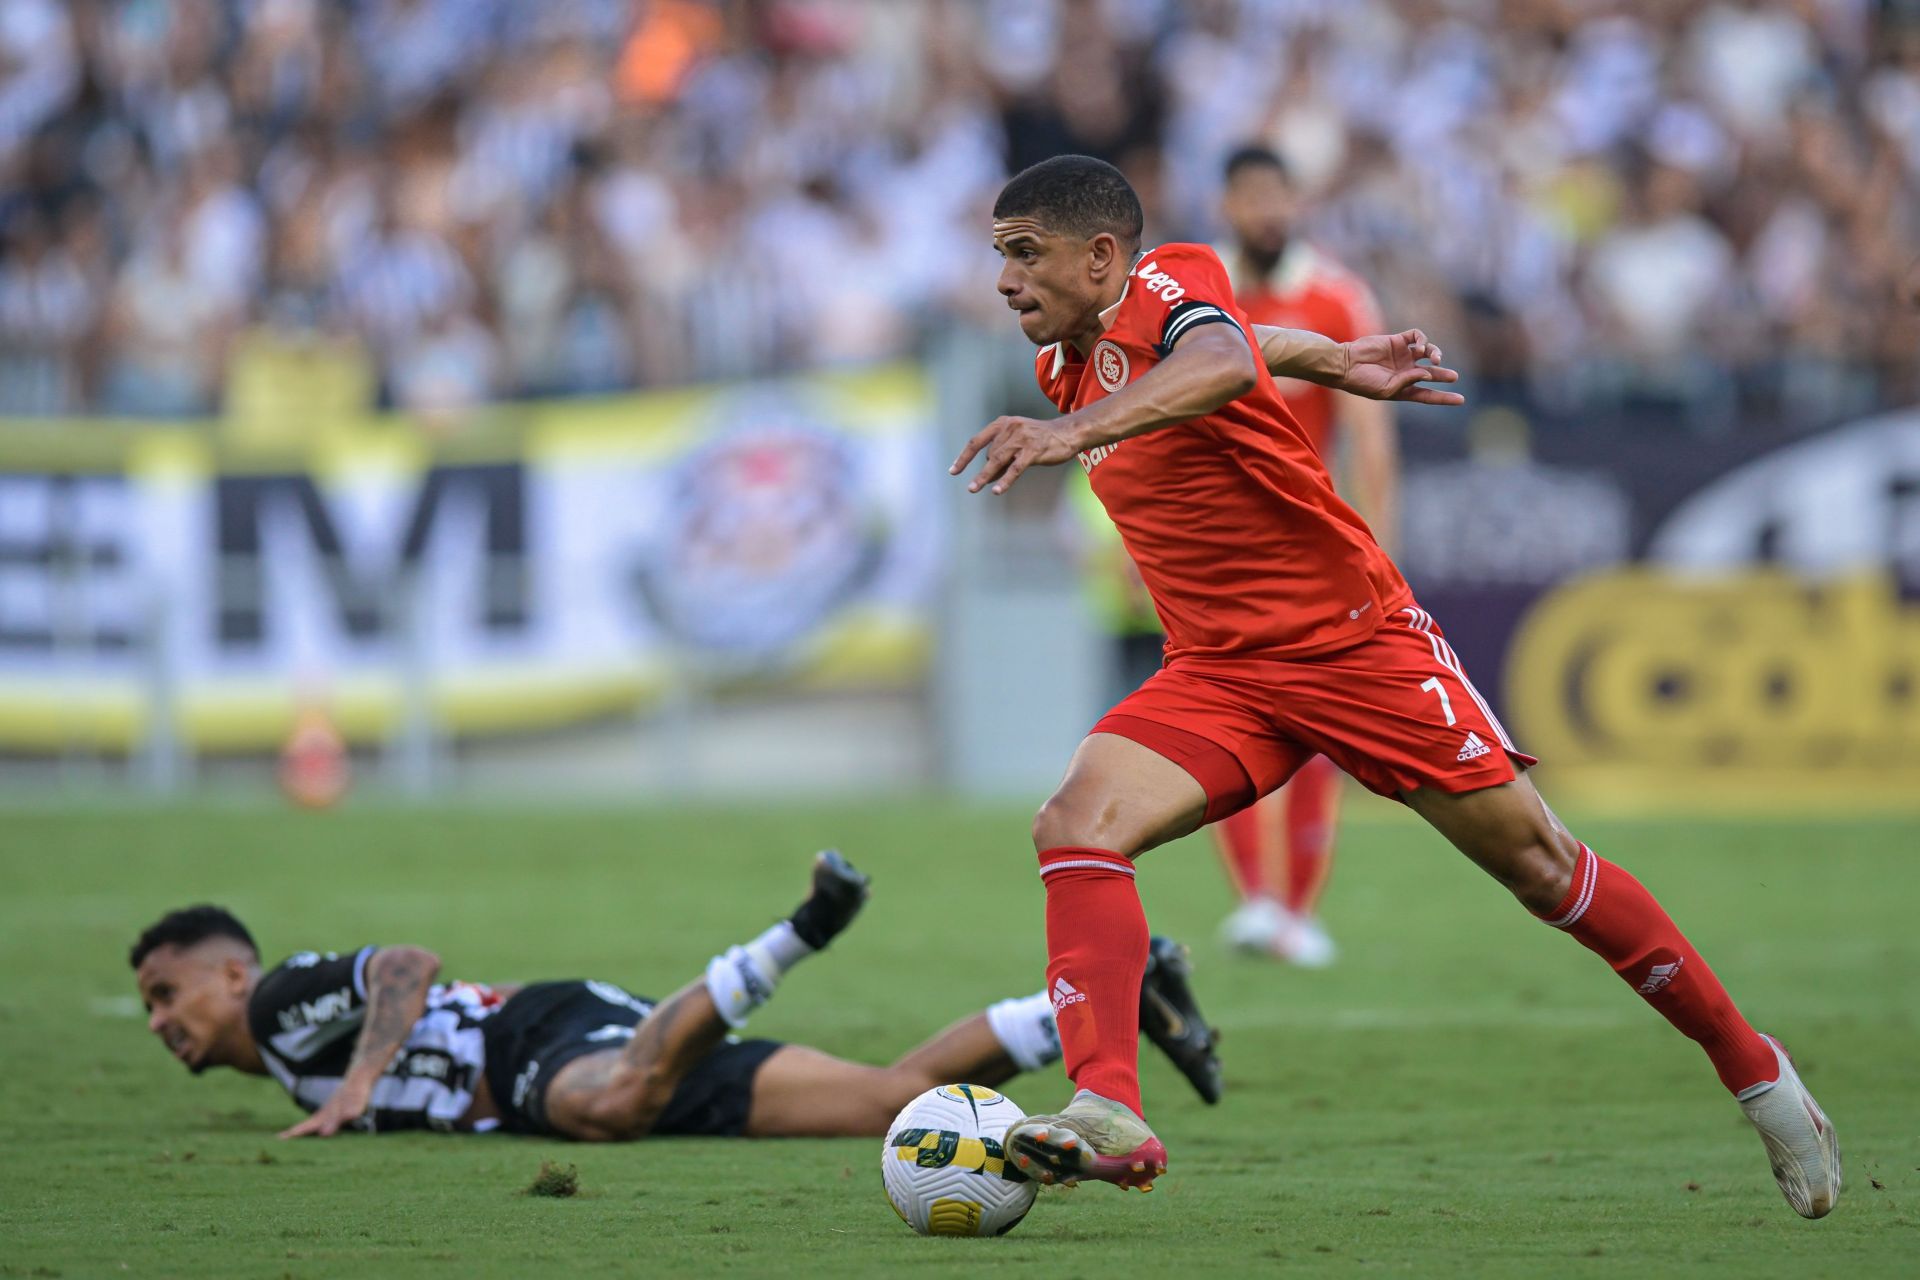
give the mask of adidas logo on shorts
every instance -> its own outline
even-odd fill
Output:
[[[1489,754],[1492,750],[1474,732],[1470,731],[1457,757],[1457,762],[1465,762]]]

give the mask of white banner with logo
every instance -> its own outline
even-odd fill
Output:
[[[335,426],[296,456],[251,456],[222,442],[211,424],[136,429],[64,423],[55,431],[0,425],[0,751],[127,748],[155,729],[155,715],[198,750],[258,750],[279,744],[300,704],[322,702],[350,737],[365,741],[391,734],[413,688],[444,732],[473,734],[547,728],[639,707],[676,679],[802,687],[890,687],[917,680],[924,667],[940,539],[938,486],[945,473],[934,439],[930,391],[919,369],[901,366],[738,387],[514,407],[507,430],[433,448],[407,423],[384,418]]]

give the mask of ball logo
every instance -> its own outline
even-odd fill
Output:
[[[1127,383],[1130,370],[1129,360],[1125,352],[1112,341],[1103,339],[1097,344],[1093,354],[1094,371],[1101,385],[1109,392],[1116,391]]]
[[[1002,1100],[1002,1095],[991,1089],[981,1086],[969,1084],[951,1084],[941,1087],[938,1091],[941,1095],[958,1102],[982,1105],[996,1103]]]

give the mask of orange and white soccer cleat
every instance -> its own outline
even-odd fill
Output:
[[[1127,1106],[1081,1089],[1060,1114],[1029,1116],[1009,1127],[1004,1140],[1004,1150],[1022,1172],[1046,1185],[1071,1185],[1089,1179],[1147,1191],[1167,1167],[1167,1150],[1144,1121]]]

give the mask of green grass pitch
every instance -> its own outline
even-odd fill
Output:
[[[1156,929],[1192,940],[1201,994],[1225,1034],[1229,1097],[1208,1110],[1147,1050],[1148,1109],[1172,1151],[1172,1171],[1150,1197],[1095,1186],[1045,1193],[1026,1224],[1003,1241],[919,1240],[885,1206],[873,1141],[671,1141],[595,1148],[512,1138],[418,1135],[280,1143],[273,1134],[297,1114],[273,1083],[221,1073],[190,1080],[146,1033],[132,1010],[125,947],[160,909],[209,898],[238,910],[271,953],[405,941],[436,947],[449,975],[482,979],[599,976],[661,995],[795,901],[810,849],[834,842],[876,877],[868,913],[830,952],[793,973],[753,1029],[854,1056],[889,1057],[955,1016],[1041,985],[1041,896],[1020,810],[908,805],[641,811],[113,809],[8,813],[0,876],[0,1276],[970,1275],[1001,1268],[1033,1275],[1876,1276],[1920,1275],[1920,825],[1881,823],[1604,822],[1576,827],[1660,894],[1758,1024],[1786,1038],[1841,1132],[1849,1181],[1837,1213],[1817,1224],[1793,1216],[1772,1184],[1760,1145],[1701,1057],[1579,946],[1538,925],[1404,813],[1356,799],[1326,908],[1342,962],[1316,975],[1227,956],[1212,935],[1229,899],[1211,849],[1193,839],[1150,856],[1140,880]],[[578,1165],[580,1195],[565,1200],[524,1195],[545,1158]],[[1058,1070],[1008,1086],[1032,1110],[1064,1100]]]

